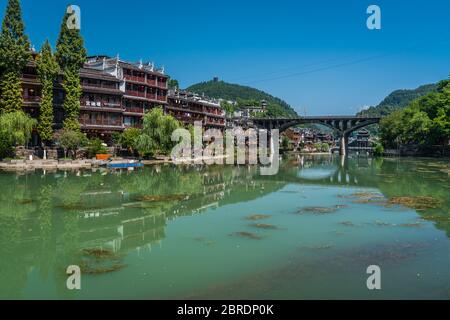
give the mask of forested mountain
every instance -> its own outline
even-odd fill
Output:
[[[293,108],[287,103],[281,99],[273,96],[260,90],[246,86],[242,86],[237,84],[232,84],[221,81],[207,81],[209,82],[204,82],[193,85],[186,89],[187,90],[199,94],[203,94],[208,97],[230,101],[235,101],[239,104],[233,108],[238,108],[244,106],[254,106],[259,105],[262,100],[266,100],[268,104],[268,109],[265,115],[267,117],[296,117],[297,114]],[[227,107],[230,108],[229,104]]]
[[[393,92],[382,101],[378,106],[370,108],[359,113],[359,115],[372,116],[386,116],[390,114],[394,111],[403,108],[407,107],[411,102],[432,92],[437,92],[438,84],[427,84],[429,85],[424,85],[412,90],[398,90]]]

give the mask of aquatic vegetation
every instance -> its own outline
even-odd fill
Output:
[[[415,228],[420,228],[424,227],[424,225],[420,223],[407,223],[399,225],[402,227]]]
[[[80,266],[82,274],[89,275],[100,275],[115,272],[121,270],[127,266],[122,263],[123,256],[117,254],[110,250],[98,248],[89,248],[87,249],[82,249],[80,252],[80,258],[81,262],[77,264]]]
[[[236,233],[232,233],[230,236],[245,238],[255,240],[259,240],[263,239],[263,237],[254,233],[248,232],[234,232]]]
[[[16,204],[25,205],[32,204],[34,201],[31,199],[20,199],[16,201],[18,203]]]
[[[298,214],[314,214],[321,215],[334,213],[341,209],[346,208],[346,206],[338,205],[331,207],[305,207],[300,209],[297,213]]]
[[[279,230],[279,228],[277,226],[269,224],[262,224],[256,223],[258,224],[253,224],[249,226],[260,229],[271,230]]]
[[[112,259],[112,260],[116,259],[120,259],[120,256],[116,255],[113,251],[109,250],[101,249],[83,249],[82,252],[83,255],[86,256],[92,257],[98,259]]]
[[[207,246],[211,246],[217,243],[215,242],[217,241],[210,240],[203,237],[197,237],[195,238],[194,239],[194,240],[203,244]]]
[[[333,246],[328,244],[327,245],[311,246],[304,246],[300,247],[300,249],[315,250],[328,250],[333,248]]]
[[[358,226],[353,223],[354,222],[348,221],[343,221],[345,222],[341,222],[338,224],[348,227],[356,227]]]
[[[378,220],[373,223],[374,225],[383,227],[388,226],[392,226],[392,224],[388,223]]]
[[[434,209],[439,208],[442,204],[441,200],[428,196],[418,196],[416,197],[396,197],[392,198],[388,201],[388,205],[402,205],[411,209],[419,210]]]
[[[246,220],[254,221],[263,220],[271,218],[271,215],[259,214],[256,214],[246,217]]]
[[[426,221],[444,222],[450,221],[450,216],[426,216],[421,218]]]
[[[82,263],[80,266],[81,272],[82,274],[89,275],[100,275],[115,272],[123,269],[127,266],[124,264],[113,264],[112,266],[100,267],[93,267],[89,265],[86,263]]]

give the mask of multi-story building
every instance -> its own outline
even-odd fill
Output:
[[[202,122],[204,129],[217,129],[224,130],[226,125],[226,115],[219,102],[215,100],[210,99],[188,92],[176,90],[170,90],[168,98],[168,104],[166,107],[166,113],[172,115],[177,119],[183,122],[185,125],[194,124],[194,122]]]
[[[87,68],[97,70],[110,75],[121,81],[119,87],[123,94],[122,100],[123,116],[123,124],[125,128],[130,127],[141,127],[143,115],[156,106],[167,106],[168,82],[168,76],[164,74],[164,69],[156,69],[153,63],[131,63],[120,60],[119,57],[111,58],[104,56],[89,57],[86,66]]]
[[[153,108],[162,106],[166,112],[185,124],[192,124],[196,121],[201,121],[205,128],[225,129],[225,114],[218,101],[213,100],[193,94],[177,90],[169,93],[168,86],[168,78],[163,69],[158,69],[151,63],[131,63],[120,60],[119,57],[96,56],[90,57],[80,72],[82,95],[80,101],[80,123],[82,131],[90,137],[99,137],[108,142],[114,132],[121,132],[130,127],[142,127],[142,120],[144,115]],[[38,118],[42,87],[37,74],[36,66],[34,59],[27,64],[23,74],[23,90],[24,110],[34,118]],[[61,129],[65,115],[63,107],[64,98],[63,81],[63,75],[60,73],[55,84],[54,97],[54,112],[55,118],[54,129]],[[36,133],[32,142],[36,146],[39,141]],[[33,52],[33,58],[36,58],[37,54]]]

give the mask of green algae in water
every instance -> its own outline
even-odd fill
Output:
[[[274,225],[269,224],[257,223],[255,224],[251,224],[250,226],[254,228],[266,230],[280,230],[280,228]]]
[[[230,236],[254,240],[262,240],[264,237],[254,233],[242,231],[243,232],[237,232],[230,234]]]
[[[256,221],[268,219],[272,217],[271,215],[259,214],[256,214],[246,217],[246,220],[252,221]]]

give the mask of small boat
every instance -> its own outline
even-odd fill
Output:
[[[109,163],[105,166],[110,169],[124,169],[137,168],[141,168],[145,166],[141,163],[129,163],[125,162],[123,163]]]

